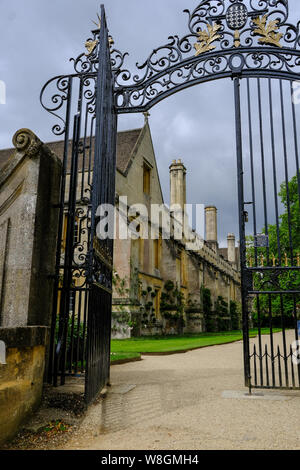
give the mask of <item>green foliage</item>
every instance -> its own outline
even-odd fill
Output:
[[[67,349],[70,347],[72,338],[73,336],[74,341],[77,342],[77,338],[78,338],[83,341],[85,338],[84,323],[80,321],[78,325],[78,315],[74,319],[74,323],[71,315],[70,315],[68,320],[67,333]],[[56,337],[58,340],[59,328],[59,321],[60,319],[59,314],[56,319]]]
[[[122,278],[119,275],[116,271],[113,274],[112,278],[112,282],[116,293],[121,297],[124,297],[129,294],[129,290],[126,286],[128,285],[128,280],[126,277]]]
[[[297,174],[290,181],[288,185],[290,204],[288,207],[287,186],[285,182],[281,184],[279,195],[285,210],[279,218],[279,227],[272,225],[268,225],[269,241],[269,247],[270,265],[283,266],[287,265],[292,266],[297,264],[297,256],[300,252],[300,215],[299,206],[298,183]],[[254,326],[265,326],[270,324],[270,311],[272,316],[272,322],[273,326],[278,327],[282,326],[282,314],[284,314],[285,322],[285,326],[289,327],[293,326],[295,309],[294,298],[292,295],[277,295],[275,294],[270,296],[266,295],[254,299],[252,317],[254,322]],[[253,277],[254,290],[295,290],[299,289],[300,281],[300,272],[290,271],[286,271],[281,273],[277,280],[274,277],[274,273],[255,273]],[[266,249],[258,248],[256,251],[259,266],[266,262]],[[255,259],[255,250],[252,246],[248,246],[247,251],[248,258]],[[292,240],[294,260],[291,259],[290,240]],[[252,244],[253,239],[248,237],[248,245]],[[280,253],[278,247],[278,237],[280,240]],[[289,222],[289,214],[288,209],[290,209],[290,225]]]
[[[219,296],[217,300],[213,310],[213,305],[211,297],[211,292],[209,289],[202,286],[201,293],[206,332],[209,332],[238,330],[240,327],[240,310],[238,304],[234,301],[230,301],[230,304],[227,303],[222,296]]]
[[[212,332],[216,330],[216,324],[212,309],[211,291],[209,289],[202,286],[201,289],[201,294],[203,307],[203,311],[205,323],[205,328],[207,332]]]
[[[166,319],[171,320],[169,321],[175,320],[173,321],[181,320],[183,326],[184,318],[183,320],[184,308],[184,296],[171,280],[165,282],[164,288],[165,292],[162,292],[161,296],[160,309],[162,316]]]
[[[168,292],[172,291],[173,289],[174,291],[175,286],[173,282],[174,281],[169,280],[167,281],[166,282],[164,286],[164,289]]]
[[[112,312],[112,318],[113,322],[112,327],[112,333],[121,333],[126,334],[128,327],[132,329],[136,326],[136,322],[133,320],[130,312],[128,312],[126,305],[122,305],[120,302],[117,307],[118,311],[116,312]],[[114,270],[113,277],[113,283],[114,289],[117,294],[120,298],[119,300],[128,299],[130,296],[130,289],[127,287],[129,283],[127,277],[121,278],[118,273]]]
[[[87,326],[82,322],[80,320],[78,324],[78,314],[73,319],[71,314],[68,319],[67,332],[67,339],[66,343],[67,355],[67,367],[69,367],[70,363],[74,361],[74,357],[71,359],[72,347],[72,337],[73,339],[73,348],[76,349],[78,344],[78,351],[79,357],[82,357],[83,352],[85,347],[86,337],[86,330]],[[57,342],[59,339],[59,323],[60,319],[59,314],[56,319],[55,332]]]
[[[215,314],[217,318],[218,331],[230,331],[231,329],[231,320],[229,316],[228,305],[228,304],[221,295],[217,299],[215,306]]]
[[[156,316],[155,316],[153,299],[156,297],[156,293],[151,286],[147,286],[147,288],[142,290],[141,293],[141,297],[140,301],[141,305],[140,309],[142,325],[146,327],[150,326],[154,324],[156,320]]]
[[[229,308],[230,315],[231,319],[231,326],[232,330],[236,330],[240,329],[240,310],[238,305],[237,302],[233,301],[230,301]]]

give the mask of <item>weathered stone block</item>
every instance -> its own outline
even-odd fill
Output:
[[[29,129],[22,129],[15,134],[13,140],[16,150],[7,163],[1,170],[0,181],[0,326],[13,327],[28,325],[49,325],[50,319],[53,279],[51,277],[54,271],[56,238],[57,234],[58,213],[57,204],[59,200],[59,196],[61,173],[61,162]]]
[[[0,444],[6,440],[14,436],[20,426],[32,412],[36,409],[40,402],[42,394],[44,369],[45,365],[45,345],[38,345],[26,348],[7,348],[7,365],[0,365]]]

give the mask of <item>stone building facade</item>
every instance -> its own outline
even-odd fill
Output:
[[[201,240],[199,236],[191,231],[185,211],[186,197],[187,172],[181,160],[174,160],[170,166],[170,209],[164,203],[149,123],[146,116],[143,128],[118,133],[116,185],[116,205],[118,212],[116,219],[116,236],[114,254],[114,269],[113,321],[112,332],[113,337],[127,337],[133,335],[162,334],[204,331],[206,327],[203,309],[203,289],[209,289],[211,295],[212,311],[220,296],[228,306],[231,301],[239,302],[240,298],[239,251],[235,244],[234,234],[228,234],[228,248],[219,249],[217,227],[217,210],[213,205],[205,208],[206,229],[206,241]],[[64,141],[47,143],[50,150],[59,157],[63,158]],[[78,196],[88,184],[86,171],[79,167],[78,186]],[[195,238],[192,250],[186,236],[178,237],[176,233],[182,231],[183,227],[188,227],[187,232]],[[12,151],[3,149],[0,153],[0,163],[4,164]],[[166,236],[162,221],[164,216],[168,220],[170,236]],[[161,209],[160,219],[153,215],[153,205]],[[128,230],[129,237],[120,236],[121,225]],[[146,209],[148,217],[146,221],[143,213]],[[83,280],[78,278],[74,281],[80,284]]]
[[[117,207],[123,218],[117,218],[117,235],[114,254],[115,282],[113,304],[113,337],[121,337],[133,335],[162,334],[205,331],[202,293],[204,288],[209,289],[211,293],[212,309],[220,296],[229,306],[231,301],[240,302],[239,250],[235,245],[235,235],[228,234],[228,248],[219,249],[217,231],[217,209],[213,206],[205,208],[206,230],[206,240],[197,244],[195,249],[190,249],[186,239],[177,240],[174,231],[170,230],[172,237],[165,237],[161,221],[157,225],[157,218],[151,209],[153,205],[165,207],[165,215],[170,216],[171,226],[188,223],[184,208],[187,202],[186,197],[187,172],[181,160],[173,161],[170,167],[170,209],[165,206],[163,198],[149,124],[146,117],[144,128],[119,134],[117,181],[116,179]],[[151,232],[156,225],[157,232],[154,238],[120,239],[118,230],[119,220],[130,227],[133,222],[140,232]],[[147,208],[149,217],[145,224],[138,207],[128,214],[128,209],[140,203]],[[131,140],[131,149],[120,144],[126,139]],[[196,240],[201,238],[195,233]]]

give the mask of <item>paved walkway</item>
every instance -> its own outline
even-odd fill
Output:
[[[66,449],[81,449],[132,450],[145,449],[149,450],[230,449],[300,449],[300,392],[265,391],[263,397],[249,398],[244,397],[243,392],[247,392],[243,385],[242,342],[231,344],[211,347],[177,355],[144,357],[143,361],[112,367],[111,381],[112,386],[106,399],[91,408],[83,422],[79,431],[67,445]],[[224,398],[225,391],[235,391],[239,394],[226,393],[225,395],[234,398]]]

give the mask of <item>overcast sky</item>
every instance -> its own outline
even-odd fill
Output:
[[[0,148],[10,147],[13,134],[18,129],[24,127],[32,129],[44,143],[56,139],[51,133],[53,119],[42,108],[39,102],[39,94],[44,83],[52,76],[72,72],[72,65],[68,60],[84,51],[84,43],[89,34],[100,5],[100,0],[0,0],[0,79],[5,81],[7,88],[7,105],[0,105]],[[169,184],[168,167],[173,158],[181,158],[187,167],[188,189],[188,203],[215,204],[219,211],[219,239],[223,246],[228,232],[234,232],[238,237],[234,119],[233,106],[233,88],[230,80],[223,80],[197,86],[168,98],[151,110],[150,123],[165,200],[169,203]],[[193,9],[199,4],[198,0],[107,0],[105,4],[110,32],[114,38],[116,48],[130,53],[129,63],[143,62],[154,48],[167,42],[168,36],[172,34],[182,35],[187,32],[187,15],[181,12],[185,8]],[[144,119],[141,115],[120,116],[119,130],[141,127]],[[290,0],[291,17],[294,22],[300,17],[300,0]]]

